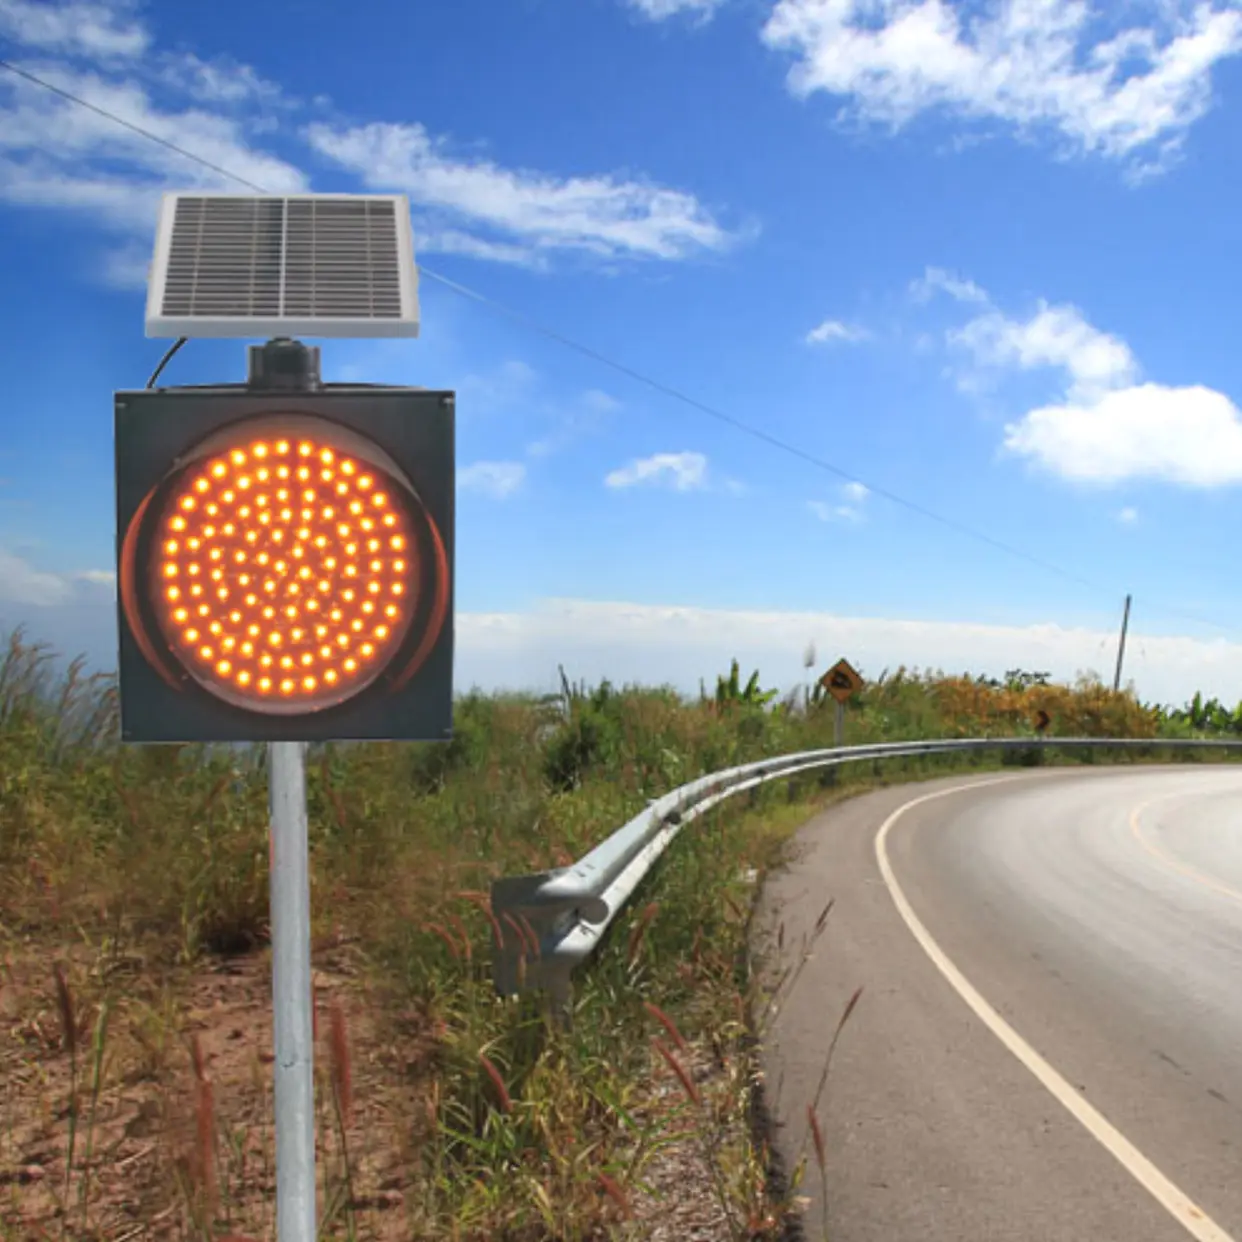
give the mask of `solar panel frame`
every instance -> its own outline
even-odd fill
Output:
[[[419,335],[419,307],[408,199],[402,195],[309,194],[280,196],[169,193],[162,200],[148,290],[146,333],[147,337],[395,337]]]

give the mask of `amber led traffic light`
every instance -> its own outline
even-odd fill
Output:
[[[324,738],[443,738],[451,731],[453,452],[452,394],[413,389],[329,386],[306,394],[258,394],[243,388],[154,390],[117,395],[118,560],[122,730],[128,740],[316,740]]]
[[[419,586],[411,551],[411,497],[397,479],[367,462],[363,451],[343,448],[341,436],[303,419],[264,437],[260,426],[215,436],[169,490],[155,519],[159,554],[149,558],[147,573],[163,638],[198,684],[230,703],[266,712],[300,712],[340,702],[368,686],[392,657],[409,627],[409,602]]]

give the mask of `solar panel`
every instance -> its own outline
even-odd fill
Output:
[[[145,334],[149,337],[245,337],[266,336],[382,337],[418,336],[419,326],[417,283],[408,202],[405,196],[166,194],[162,202],[148,293]]]

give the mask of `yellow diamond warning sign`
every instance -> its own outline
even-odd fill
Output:
[[[840,703],[844,703],[863,688],[865,683],[860,675],[843,657],[823,675],[819,684]]]

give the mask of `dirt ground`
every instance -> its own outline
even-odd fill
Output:
[[[10,949],[0,962],[0,1242],[69,1238],[99,1242],[225,1237],[236,1241],[274,1237],[275,1191],[269,955],[263,953],[224,959],[158,978],[137,955],[102,961],[83,952],[60,955],[77,1046],[71,1050],[65,1037],[65,1008],[48,951],[25,945]],[[430,1079],[422,1076],[437,1035],[415,1012],[388,1017],[382,1033],[369,1016],[381,1011],[347,945],[316,953],[316,1049],[319,1216],[324,1237],[345,1236],[347,1198],[352,1205],[355,1238],[390,1242],[414,1236],[416,1146],[427,1125]],[[702,1150],[691,1138],[665,1148],[645,1171],[649,1192],[629,1198],[634,1215],[623,1235],[653,1241],[713,1242],[730,1237]],[[671,1075],[656,1076],[648,1108],[675,1107],[680,1089]],[[347,1193],[335,1099],[349,1104],[345,1133],[352,1198]],[[114,995],[96,1074],[100,997]],[[716,1073],[709,1057],[691,1056],[695,1077],[705,1083]],[[339,1079],[343,1030],[349,1084]],[[70,1107],[71,1083],[76,1075],[76,1117]]]
[[[51,964],[43,954],[10,952],[0,971],[0,1234],[4,1238],[70,1237],[122,1241],[193,1236],[203,1205],[214,1202],[217,1218],[240,1235],[270,1236],[274,1212],[270,960],[265,953],[223,960],[156,985],[142,973],[141,961],[109,963],[110,985],[130,974],[109,1017],[96,1093],[96,1033],[103,987],[98,964],[69,956],[63,965],[77,1034],[76,1058],[64,1039],[64,1010]],[[335,950],[315,973],[317,1106],[321,1220],[344,1195],[343,1161],[332,1088],[334,1025],[344,1027],[349,1083],[340,1094],[352,1105],[345,1131],[359,1236],[385,1241],[410,1235],[404,1211],[405,1143],[417,1130],[410,1074],[429,1039],[410,1014],[401,1047],[380,1037],[367,1015],[374,1011],[344,948]],[[71,1117],[70,1098],[76,1060],[77,1117]]]

